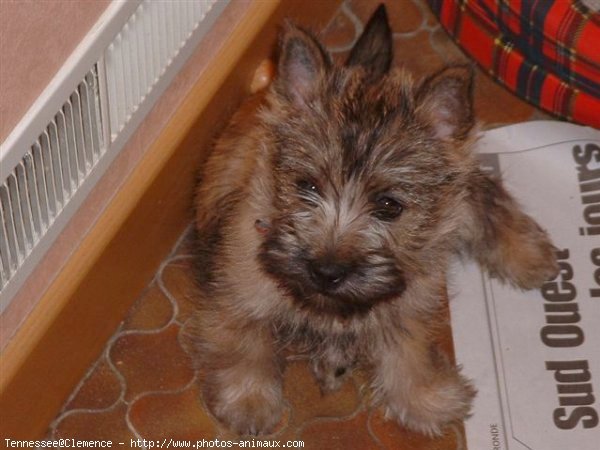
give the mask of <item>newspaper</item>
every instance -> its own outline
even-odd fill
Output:
[[[456,261],[450,282],[450,305],[457,362],[462,365],[465,375],[473,379],[478,389],[473,414],[465,423],[468,450],[530,449],[535,450],[600,450],[600,131],[558,122],[541,121],[520,124],[485,132],[477,146],[484,168],[500,173],[505,185],[529,214],[547,229],[559,251],[560,275],[540,289],[524,292],[491,279],[474,263]]]

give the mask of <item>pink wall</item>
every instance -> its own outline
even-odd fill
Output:
[[[78,44],[98,19],[111,0],[0,0],[0,142],[3,142]]]

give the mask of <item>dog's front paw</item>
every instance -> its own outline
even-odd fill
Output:
[[[385,416],[396,420],[409,429],[430,436],[440,436],[446,426],[463,420],[468,417],[476,391],[470,382],[456,371],[451,371],[447,375],[437,378],[432,384],[416,386],[412,389],[409,400],[399,401],[392,396],[386,399]]]
[[[228,428],[239,435],[261,435],[271,433],[280,420],[283,412],[283,403],[281,391],[281,386],[265,386],[257,390],[255,385],[250,391],[243,386],[228,386],[217,392],[212,392],[206,388],[203,394],[208,408],[215,417]]]
[[[524,240],[518,245],[511,249],[511,253],[507,258],[508,277],[513,284],[523,289],[532,289],[539,288],[543,283],[552,279],[558,274],[558,265],[556,255],[556,249],[551,242],[545,232],[536,230],[536,232],[529,235],[528,239]]]

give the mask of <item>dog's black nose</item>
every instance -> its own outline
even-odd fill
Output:
[[[312,261],[309,265],[310,274],[314,281],[326,288],[331,288],[340,284],[345,279],[349,272],[349,269],[347,265],[332,262]]]

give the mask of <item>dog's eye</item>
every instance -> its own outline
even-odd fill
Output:
[[[374,202],[375,204],[375,209],[373,210],[373,214],[377,219],[385,221],[390,221],[395,219],[401,214],[403,210],[403,206],[396,200],[386,195],[382,195],[377,197]]]
[[[314,199],[314,197],[320,195],[320,191],[316,184],[310,180],[304,179],[300,179],[302,180],[297,181],[296,185],[299,193],[304,200],[310,201]]]

